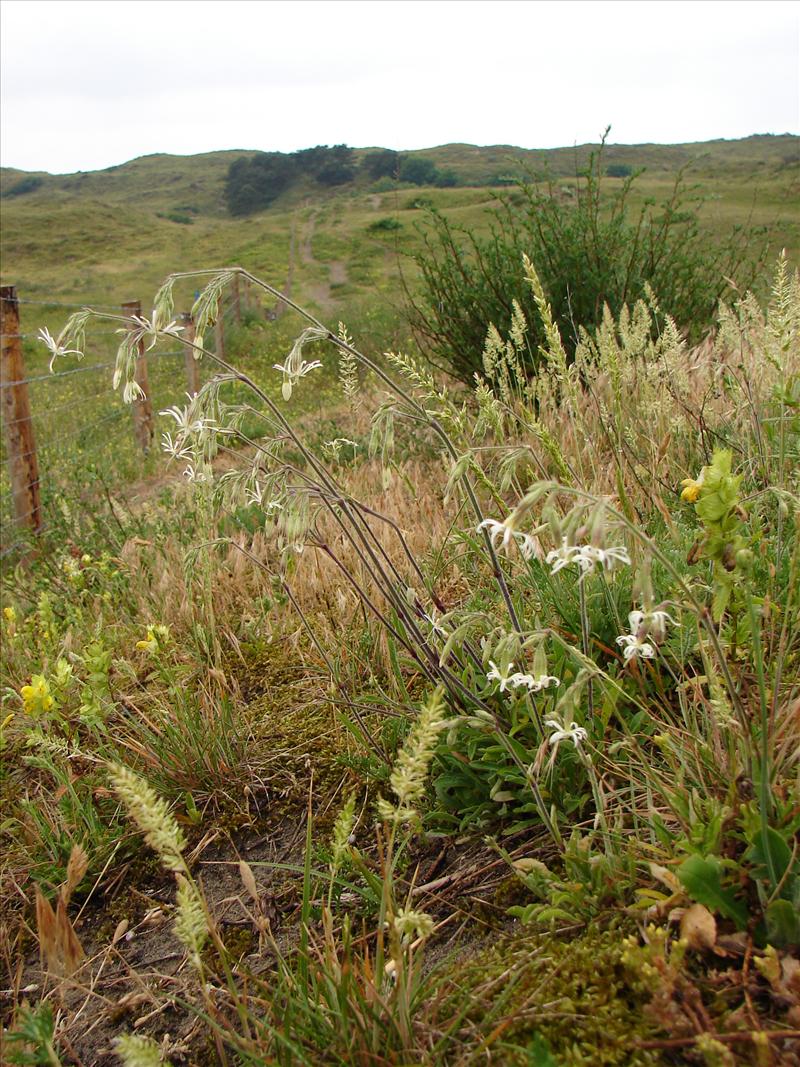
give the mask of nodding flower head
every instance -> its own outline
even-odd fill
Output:
[[[610,572],[620,564],[630,565],[631,561],[627,549],[623,546],[602,549],[593,545],[578,546],[569,544],[564,539],[561,546],[547,554],[546,561],[551,567],[551,573],[554,574],[572,564],[576,564],[581,572],[581,579],[595,570],[598,565],[602,566],[604,570]]]
[[[488,531],[488,535],[493,549],[507,551],[512,542],[516,544],[522,557],[527,560],[532,558],[536,552],[536,544],[534,538],[516,530],[510,518],[502,521],[490,519],[483,520],[477,528],[478,533],[484,529]]]
[[[559,721],[555,719],[549,719],[545,721],[544,725],[554,730],[548,739],[551,746],[557,746],[561,742],[566,740],[571,742],[576,749],[580,749],[581,744],[588,739],[588,734],[586,729],[580,726],[574,721],[568,724],[563,724]]]
[[[617,636],[616,642],[623,648],[623,657],[625,665],[635,658],[648,659],[656,658],[656,650],[653,644],[647,641],[639,632]]]

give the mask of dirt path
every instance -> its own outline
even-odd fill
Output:
[[[327,268],[328,278],[323,281],[312,281],[307,284],[306,290],[311,299],[315,302],[322,312],[332,312],[338,302],[331,292],[333,286],[339,286],[344,284],[348,281],[346,264],[340,260],[332,260],[324,262],[315,259],[313,251],[313,237],[319,213],[314,211],[309,218],[299,247],[300,261],[303,265],[314,268],[319,267]]]

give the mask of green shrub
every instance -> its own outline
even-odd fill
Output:
[[[625,178],[631,176],[633,172],[632,168],[628,165],[624,164],[610,164],[606,169],[606,175],[610,177]]]
[[[402,160],[399,171],[399,180],[417,185],[434,185],[440,175],[438,169],[432,160],[422,157],[407,157]]]
[[[371,232],[383,232],[396,231],[402,228],[402,224],[396,218],[390,217],[384,217],[371,223],[368,229]]]
[[[637,176],[631,176],[609,191],[602,184],[602,145],[569,198],[552,182],[518,181],[514,193],[499,194],[490,235],[483,237],[457,225],[432,208],[423,231],[424,248],[416,257],[421,279],[419,291],[408,295],[410,324],[429,356],[468,383],[481,368],[487,322],[504,332],[510,330],[515,300],[532,323],[538,322],[533,295],[521,269],[524,253],[534,262],[570,358],[578,341],[576,322],[592,331],[601,321],[606,304],[615,317],[645,295],[648,284],[658,293],[662,312],[670,314],[693,341],[706,334],[713,322],[718,302],[731,277],[745,287],[751,284],[761,265],[746,262],[747,230],[736,226],[724,241],[715,245],[699,227],[697,203],[680,172],[668,197],[659,205],[648,199],[636,212],[629,207],[629,194]],[[536,368],[542,338],[540,325],[531,333],[527,361],[528,371]]]
[[[383,149],[366,156],[362,162],[362,169],[374,180],[378,180],[384,177],[393,178],[397,177],[402,159],[401,155],[395,151],[387,149]]]
[[[3,191],[3,196],[7,198],[17,197],[36,190],[42,185],[43,179],[38,176],[30,175],[21,179]]]

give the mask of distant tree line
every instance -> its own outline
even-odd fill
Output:
[[[382,149],[365,157],[360,168],[356,165],[353,149],[343,144],[332,146],[322,145],[289,153],[268,152],[238,159],[230,165],[225,182],[225,197],[228,209],[233,216],[244,216],[269,207],[279,195],[301,178],[310,179],[322,186],[331,187],[351,182],[361,173],[371,180],[389,179],[416,185],[455,186],[458,182],[457,174],[450,170],[440,170],[432,160]]]

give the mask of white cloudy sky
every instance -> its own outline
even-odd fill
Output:
[[[324,0],[229,0],[76,2],[72,0],[2,0],[2,161],[5,166],[62,172],[100,168],[156,151],[183,154],[229,148],[288,151],[320,143],[419,149],[452,141],[546,147],[593,141],[610,122],[613,143],[672,142],[741,137],[756,132],[800,132],[800,3],[739,0],[637,0],[633,2],[514,0]]]

